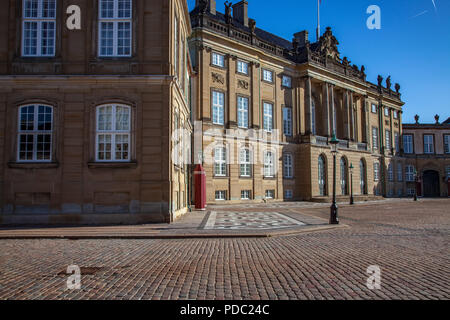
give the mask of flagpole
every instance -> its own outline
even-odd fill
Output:
[[[317,0],[318,5],[317,9],[318,19],[318,23],[316,33],[317,41],[319,41],[320,35],[320,0]]]

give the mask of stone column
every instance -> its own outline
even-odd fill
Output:
[[[350,135],[350,140],[355,141],[355,120],[354,107],[354,103],[353,92],[351,91],[349,91],[349,117]]]
[[[335,101],[334,90],[334,84],[330,84],[331,98],[331,102],[330,100],[331,106],[331,134],[335,133],[337,137],[337,117],[335,117],[336,111]]]
[[[351,136],[350,127],[350,97],[349,90],[345,89],[344,92],[344,97],[343,114],[344,122],[344,138],[348,140],[350,140]]]
[[[306,75],[305,80],[305,133],[308,134],[312,134],[312,90],[311,77]]]
[[[329,137],[331,136],[330,123],[330,113],[329,92],[329,84],[325,82],[325,83],[322,84],[322,90],[323,100],[322,98],[323,104],[322,108],[323,112],[323,122],[324,126],[323,131],[325,134],[325,136]]]

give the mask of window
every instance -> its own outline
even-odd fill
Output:
[[[283,159],[284,174],[284,178],[291,179],[289,178],[293,178],[293,158],[291,154],[284,154]]]
[[[263,69],[263,80],[269,82],[273,83],[273,72],[265,69]]]
[[[99,0],[99,57],[127,57],[131,56],[132,26],[132,0]]]
[[[226,148],[224,147],[217,147],[215,148],[214,157],[214,175],[217,176],[226,176],[227,172],[226,163]]]
[[[399,111],[395,110],[394,109],[393,114],[394,119],[398,119],[398,112]]]
[[[228,198],[226,196],[227,192],[223,190],[219,190],[221,191],[215,191],[215,200],[218,201],[224,201]]]
[[[19,111],[18,150],[18,161],[51,161],[52,143],[53,113],[53,107],[42,105],[29,105],[20,107]]]
[[[415,194],[415,188],[408,188],[407,191],[407,195],[410,196],[414,196]]]
[[[391,148],[391,135],[389,130],[385,130],[385,146],[386,150],[390,150]]]
[[[216,91],[212,91],[213,97],[213,124],[222,125],[224,125],[224,93]]]
[[[274,199],[275,197],[275,190],[266,190],[265,193],[265,198],[268,199]]]
[[[444,153],[449,154],[450,154],[450,135],[444,135]]]
[[[413,152],[413,136],[411,135],[403,135],[403,143],[404,153],[407,154],[412,154]]]
[[[434,136],[432,135],[424,135],[424,153],[429,154],[435,153],[434,152],[434,142],[433,140]]]
[[[245,149],[241,149],[240,154],[240,176],[243,177],[250,177],[251,175],[251,160],[250,151],[251,150],[243,148]]]
[[[264,177],[269,178],[274,177],[275,173],[274,166],[274,156],[273,152],[269,151],[266,151],[264,155]]]
[[[374,165],[374,181],[379,181],[380,177],[380,164],[379,162],[375,162]]]
[[[326,194],[326,186],[327,182],[326,175],[326,165],[325,167],[326,162],[324,156],[320,155],[318,159],[318,178],[319,192],[320,196],[325,196]]]
[[[263,126],[264,130],[268,132],[272,132],[273,128],[273,104],[269,103],[264,103],[263,105],[264,113],[264,117]]]
[[[389,115],[389,108],[384,108],[384,114],[387,118]]]
[[[397,132],[394,133],[394,137],[395,149],[396,153],[399,153],[400,151],[399,133]]]
[[[403,172],[402,165],[403,164],[399,163],[397,165],[397,180],[398,182],[402,182],[403,180]]]
[[[292,190],[285,190],[285,198],[287,199],[291,199],[293,198],[293,194]]]
[[[282,81],[282,85],[287,88],[291,88],[292,86],[292,78],[288,76],[284,75],[283,74]]]
[[[391,182],[395,181],[394,180],[394,169],[392,164],[391,162],[388,166],[388,180]]]
[[[376,104],[372,104],[371,107],[371,112],[373,113],[377,113],[377,105]]]
[[[249,99],[245,97],[238,97],[237,99],[238,113],[238,127],[243,128],[248,128],[249,126]]]
[[[47,57],[53,57],[55,54],[56,19],[56,0],[23,0],[23,7],[22,40],[22,55],[26,57],[32,57],[36,56]]]
[[[283,131],[286,136],[292,136],[292,109],[290,108],[285,107],[284,109],[283,107]]]
[[[238,59],[237,64],[237,72],[243,74],[248,75],[248,63],[243,61],[239,61]]]
[[[403,189],[401,188],[400,187],[397,191],[397,196],[399,197],[403,196]]]
[[[101,162],[108,161],[115,161],[119,162],[130,161],[130,133],[131,111],[130,107],[121,105],[107,105],[97,107],[96,122],[97,120],[96,131],[96,160]]]
[[[415,178],[415,172],[414,166],[410,165],[407,165],[405,168],[405,180],[408,182],[413,182]]]
[[[450,179],[450,166],[446,166],[445,171],[447,180],[448,179]]]
[[[241,200],[250,200],[251,198],[251,191],[249,190],[241,190]]]
[[[223,67],[225,66],[225,62],[224,55],[216,53],[212,53],[212,65],[220,67],[224,68]]]
[[[378,149],[378,128],[374,127],[372,127],[372,139],[373,149]]]
[[[342,195],[346,195],[348,193],[347,190],[347,172],[348,168],[346,159],[343,156],[340,160],[340,177],[341,193]]]

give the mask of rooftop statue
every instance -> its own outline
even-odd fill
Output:
[[[320,37],[319,42],[319,51],[322,56],[329,57],[334,60],[338,62],[340,62],[340,54],[337,47],[339,44],[338,40],[333,36],[330,26],[329,28],[328,26],[324,34]]]
[[[382,86],[383,77],[380,75],[378,75],[377,79],[378,83],[378,87],[381,88]]]
[[[395,89],[397,93],[399,93],[401,86],[400,88],[400,84],[396,83],[395,85]]]
[[[386,78],[386,88],[389,90],[391,90],[391,76],[388,76],[387,80]]]
[[[206,13],[208,6],[208,4],[209,0],[199,0],[198,4],[199,10],[199,12],[203,14]]]
[[[228,1],[225,1],[225,19],[227,24],[230,24],[232,20],[231,11],[232,3]]]

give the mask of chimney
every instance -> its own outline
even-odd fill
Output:
[[[234,5],[233,6],[233,19],[237,21],[247,27],[249,27],[248,10],[248,2],[245,0],[243,0],[238,3]]]
[[[208,5],[207,9],[212,15],[216,15],[216,0],[205,0],[208,1]],[[200,0],[196,0],[196,5],[194,6],[198,7],[200,2]]]
[[[305,47],[307,42],[309,41],[308,38],[308,31],[305,30],[294,34],[294,38],[298,44],[298,48]]]

